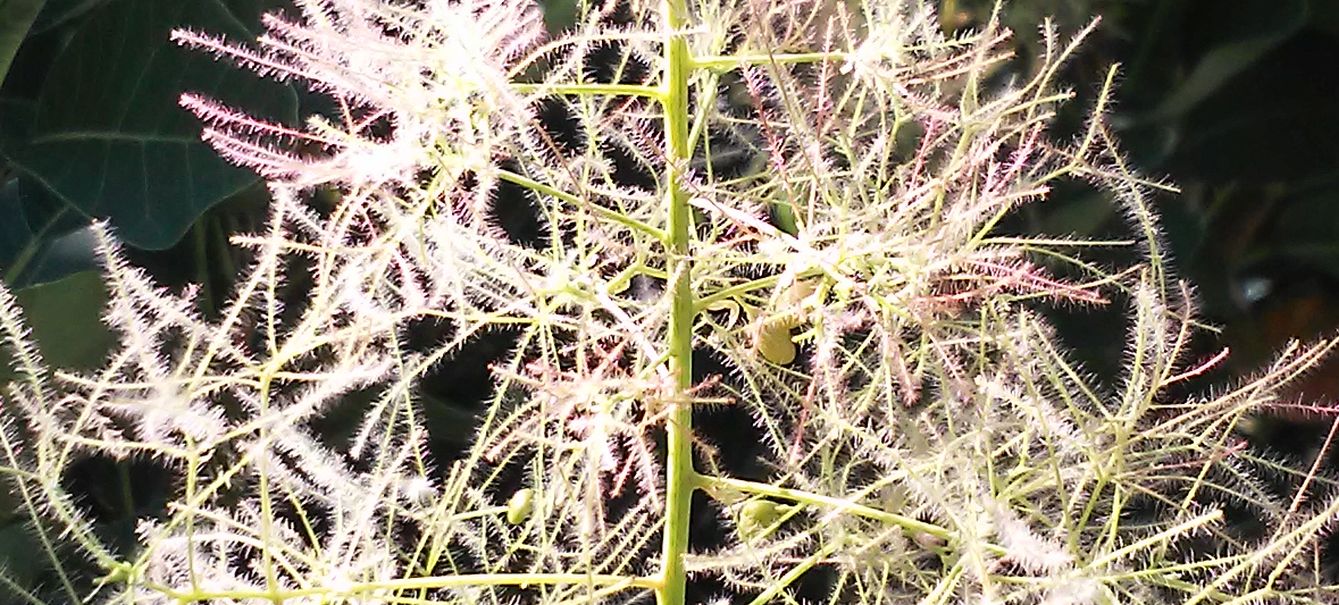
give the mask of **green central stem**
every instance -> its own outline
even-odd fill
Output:
[[[690,257],[691,213],[683,179],[691,152],[689,145],[688,80],[692,66],[692,58],[683,31],[687,18],[684,0],[664,0],[663,10],[665,33],[664,55],[667,67],[663,77],[661,102],[663,109],[666,146],[665,202],[668,214],[667,258],[670,280],[668,291],[672,297],[668,339],[671,368],[679,394],[686,394],[692,387],[692,350],[695,299],[691,282],[692,265]],[[691,502],[696,477],[691,454],[692,408],[686,397],[677,397],[667,421],[666,505],[661,574],[662,585],[657,592],[658,605],[682,605],[685,601],[686,574],[683,561],[688,548]]]

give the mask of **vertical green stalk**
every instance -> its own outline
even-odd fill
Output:
[[[663,0],[663,14],[665,31],[664,52],[667,67],[663,75],[661,103],[663,109],[666,146],[665,202],[668,214],[667,261],[671,283],[667,286],[672,298],[668,339],[671,369],[675,377],[678,394],[685,395],[692,386],[692,348],[695,299],[691,283],[691,261],[689,254],[691,214],[682,178],[689,159],[688,79],[691,66],[691,56],[682,31],[686,22],[685,0]],[[657,595],[658,605],[682,605],[685,601],[686,576],[683,559],[688,547],[690,513],[695,474],[691,454],[691,403],[678,397],[667,420],[666,510],[660,578],[662,583]]]

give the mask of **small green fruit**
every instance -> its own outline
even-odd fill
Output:
[[[526,488],[518,491],[509,499],[507,509],[506,518],[508,523],[512,525],[519,525],[527,519],[533,510],[534,502],[534,489]]]
[[[771,528],[779,522],[782,517],[790,511],[793,507],[766,500],[751,500],[740,508],[736,524],[736,528],[741,538],[750,540],[766,536]]]
[[[766,360],[779,365],[786,365],[792,363],[796,356],[797,349],[791,338],[790,329],[784,322],[772,321],[765,321],[755,330],[755,347],[760,355]]]

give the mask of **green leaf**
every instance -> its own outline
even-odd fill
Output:
[[[58,281],[16,291],[15,295],[31,334],[47,364],[63,369],[86,370],[98,368],[115,341],[114,335],[100,320],[106,300],[106,292],[100,272],[87,271],[75,274]],[[0,360],[0,382],[13,378],[12,365],[6,353]]]
[[[43,6],[45,0],[0,0],[0,82],[2,82],[19,47],[26,38],[32,26]]]
[[[43,572],[50,568],[50,559],[40,554],[44,552],[41,544],[31,533],[22,521],[13,520],[0,527],[0,570],[7,580],[23,587],[32,587]],[[0,583],[0,595],[7,589],[5,584]],[[15,601],[0,601],[6,603],[21,603],[14,594]]]
[[[98,265],[93,238],[87,228],[89,221],[85,215],[53,194],[38,181],[21,174],[0,184],[0,240],[0,281],[13,290],[58,280],[74,273],[96,269]],[[19,99],[0,98],[0,133],[16,133],[20,136],[27,132],[33,113],[33,105]]]
[[[40,185],[20,176],[0,185],[0,215],[6,218],[0,222],[0,275],[10,288],[19,288],[55,281],[71,274],[97,268],[94,240],[86,229],[89,221],[76,210],[50,195]]]
[[[1339,39],[1310,30],[1293,37],[1261,59],[1249,70],[1238,75],[1181,119],[1181,141],[1165,168],[1183,178],[1201,178],[1214,182],[1263,183],[1315,179],[1333,171],[1339,160],[1339,122],[1333,119],[1336,103],[1333,92],[1339,84],[1339,72],[1315,67],[1339,62]]]
[[[112,0],[46,0],[46,6],[39,15],[33,26],[34,33],[44,32],[54,28],[59,27],[83,16],[99,6]]]
[[[259,6],[254,0],[114,0],[93,11],[55,61],[43,86],[27,136],[0,132],[0,143],[13,164],[89,216],[109,218],[122,240],[141,249],[163,249],[175,243],[204,211],[259,180],[252,172],[224,163],[199,138],[200,124],[176,103],[181,93],[191,91],[214,97],[267,119],[296,123],[296,96],[290,87],[262,80],[199,51],[178,48],[168,40],[172,28],[185,26],[242,41],[255,37],[239,24],[255,21]]]
[[[1225,39],[1208,50],[1198,61],[1184,81],[1171,92],[1160,105],[1143,119],[1152,121],[1165,120],[1185,113],[1216,92],[1231,79],[1249,68],[1268,53],[1307,25],[1308,13],[1307,0],[1237,0],[1230,8],[1216,12],[1212,17],[1226,20],[1226,23],[1214,23],[1215,29],[1225,33]]]
[[[555,33],[563,31],[575,25],[579,15],[578,4],[577,0],[538,0],[543,12],[547,30]]]
[[[799,226],[795,204],[788,200],[773,202],[770,206],[772,222],[780,230],[792,236],[798,235],[799,231]]]

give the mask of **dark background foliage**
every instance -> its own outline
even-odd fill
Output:
[[[1172,181],[1183,193],[1158,200],[1169,244],[1181,275],[1197,285],[1206,318],[1223,331],[1203,344],[1206,353],[1230,345],[1232,360],[1211,378],[1223,379],[1251,371],[1288,339],[1329,335],[1339,323],[1339,1],[1313,0],[1013,0],[1004,10],[1003,21],[1015,31],[1018,60],[1000,79],[1025,71],[1039,49],[1036,24],[1050,14],[1065,32],[1077,31],[1094,15],[1103,15],[1096,33],[1065,75],[1080,98],[1061,119],[1059,135],[1077,131],[1109,64],[1122,65],[1112,121],[1132,163],[1148,176]],[[176,105],[177,95],[190,89],[288,123],[321,108],[320,100],[170,44],[166,35],[175,26],[188,25],[242,39],[253,37],[260,12],[284,6],[283,0],[0,0],[0,277],[19,297],[44,355],[55,365],[76,370],[96,367],[112,342],[97,320],[104,296],[87,227],[91,219],[108,219],[132,259],[170,287],[201,283],[200,309],[209,314],[227,294],[244,259],[226,243],[229,234],[253,230],[263,218],[267,192],[255,175],[220,161],[198,138],[199,123]],[[470,407],[488,393],[484,361],[507,344],[504,336],[479,343],[428,381],[421,396],[439,455],[445,458],[468,437]],[[91,461],[71,484],[109,534],[127,537],[136,517],[154,514],[164,480],[152,465]],[[1120,233],[1121,218],[1109,199],[1077,185],[1021,212],[1004,228],[1024,232],[1102,237]],[[1119,309],[1056,314],[1077,354],[1099,374],[1118,374],[1122,326]],[[1256,423],[1255,441],[1309,457],[1331,420],[1326,415],[1281,414]],[[43,575],[24,531],[0,492],[0,565],[26,585]],[[971,27],[990,17],[991,0],[941,0],[943,25],[947,31]],[[1294,396],[1326,406],[1339,392],[1339,364],[1319,370]],[[572,21],[572,0],[548,0],[548,21],[556,29]],[[435,326],[415,327],[419,342],[432,342]],[[342,429],[337,416],[320,427],[336,439]]]

